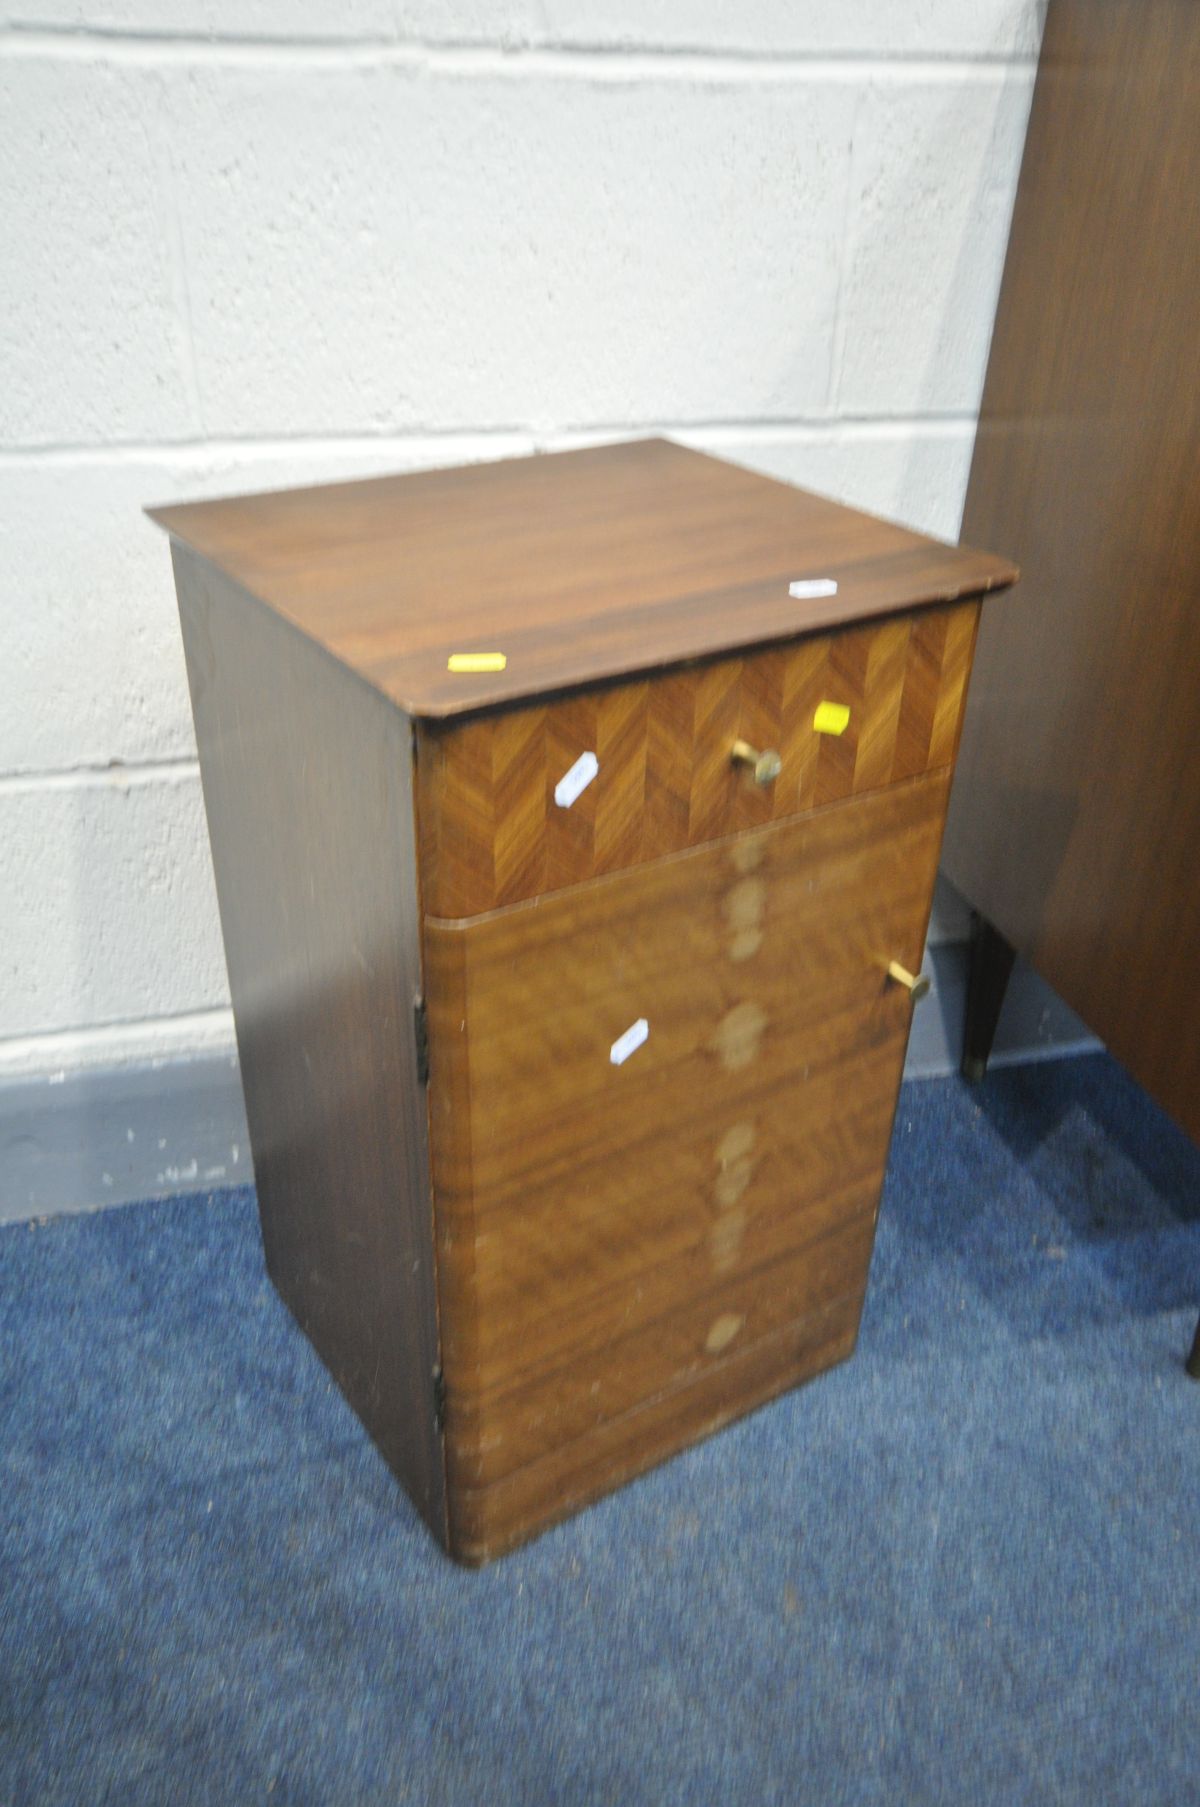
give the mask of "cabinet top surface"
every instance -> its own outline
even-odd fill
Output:
[[[1017,575],[1005,559],[943,543],[665,440],[651,439],[567,453],[152,509],[150,517],[415,717],[442,717],[1004,587]]]

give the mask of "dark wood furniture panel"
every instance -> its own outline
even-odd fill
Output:
[[[267,1266],[271,1278],[436,1535],[446,1537],[444,1465],[435,1409],[436,1295],[425,1103],[416,1068],[412,1010],[421,988],[409,727],[402,715],[205,562],[177,543],[173,555]]]
[[[1051,0],[999,305],[963,524],[966,537],[996,538],[1020,560],[1024,581],[1012,601],[983,619],[944,858],[951,878],[1011,946],[1033,963],[1186,1130],[1200,1140],[1200,364],[1194,272],[1200,267],[1200,8],[1188,0]]]

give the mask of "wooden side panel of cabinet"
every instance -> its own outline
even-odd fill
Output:
[[[451,1548],[482,1561],[769,1394],[849,1351],[854,1339],[910,1020],[910,996],[886,977],[889,960],[919,966],[950,779],[944,771],[462,923],[426,921],[432,1135],[446,1397],[446,1445]],[[623,1063],[613,1063],[613,1045],[642,1018],[649,1035]]]
[[[963,519],[964,535],[993,537],[1021,560],[1023,582],[1003,607],[985,612],[946,843],[946,869],[965,895],[1050,982],[1196,1141],[1200,1138],[1200,353],[1195,282],[1200,262],[1200,6],[1187,0],[1053,0],[1049,8]]]
[[[178,543],[173,555],[268,1270],[275,1284],[436,1535],[446,1537],[443,1450],[435,1413],[436,1301],[425,1094],[417,1072],[412,1010],[421,987],[409,724],[400,711]]]
[[[419,829],[425,909],[439,918],[474,915],[880,788],[950,764],[954,756],[980,605],[975,599],[709,663],[479,717],[460,724],[422,723],[419,730]],[[763,789],[729,759],[737,739],[780,751],[783,766],[777,782]],[[585,751],[597,755],[599,774],[567,809],[556,805],[554,787]],[[815,732],[814,714],[822,700],[847,707],[850,721],[840,735]]]

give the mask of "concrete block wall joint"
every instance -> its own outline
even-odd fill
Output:
[[[953,539],[958,522],[1037,49],[1037,0],[941,0],[927,9],[699,5],[678,16],[616,0],[602,18],[571,0],[486,0],[468,14],[423,0],[314,0],[302,23],[259,0],[178,7],[163,0],[13,0],[0,33],[0,93],[9,159],[23,173],[6,226],[9,332],[0,351],[0,513],[9,658],[0,674],[0,932],[9,960],[0,998],[0,1078],[210,1053],[231,1028],[169,566],[142,503],[529,452],[656,430]]]

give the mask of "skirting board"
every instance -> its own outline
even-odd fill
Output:
[[[17,1079],[0,1086],[0,1223],[88,1210],[142,1199],[250,1183],[253,1177],[238,1066],[233,1054],[207,1052],[188,1059]],[[1095,1050],[1099,1045],[1079,1021],[1033,972],[1019,965],[1011,981],[996,1039],[996,1065]],[[916,1009],[906,1068],[907,1080],[946,1075],[959,1068],[967,950],[959,943],[930,948],[925,966],[934,980],[929,997]]]
[[[991,1065],[999,1067],[1098,1051],[1102,1044],[1053,990],[1030,968],[1019,960],[1010,980],[994,1042]],[[927,998],[915,1009],[904,1075],[906,1080],[945,1076],[958,1071],[961,1063],[968,951],[965,943],[954,943],[927,949],[925,968],[933,980]]]
[[[202,1052],[191,1058],[19,1078],[0,1085],[0,1223],[101,1208],[138,1199],[252,1183],[252,1168],[238,1063],[233,1053]]]

